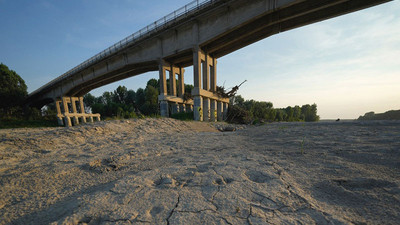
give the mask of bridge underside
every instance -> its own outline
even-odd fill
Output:
[[[178,93],[168,92],[164,86],[165,71],[170,71],[172,80],[177,75],[183,77],[183,72],[175,74],[175,70],[183,71],[183,67],[194,66],[194,90],[192,90],[193,100],[190,104],[194,104],[195,120],[214,120],[213,112],[215,99],[218,105],[218,99],[215,95],[216,79],[216,59],[275,34],[345,14],[390,1],[391,0],[329,0],[325,1],[315,0],[255,0],[251,1],[243,0],[229,0],[227,1],[218,1],[213,5],[200,10],[193,16],[165,27],[152,34],[147,38],[130,45],[84,69],[51,85],[43,87],[37,92],[30,96],[31,103],[36,106],[44,103],[43,99],[60,99],[65,96],[82,96],[91,90],[105,85],[150,71],[160,71],[160,109],[164,116],[172,112],[180,111],[174,109],[188,109],[192,107],[179,106],[183,101],[184,92]],[[228,101],[225,99],[220,99],[221,103]],[[205,110],[211,111],[206,114]]]

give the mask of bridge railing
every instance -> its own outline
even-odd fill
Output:
[[[165,16],[143,28],[127,37],[123,39],[92,57],[58,77],[49,82],[40,88],[29,94],[32,95],[39,92],[46,87],[51,85],[81,70],[86,68],[115,53],[119,50],[135,43],[140,40],[169,25],[170,24],[182,19],[186,18],[191,15],[202,9],[215,3],[222,0],[195,0]]]

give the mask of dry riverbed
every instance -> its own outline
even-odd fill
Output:
[[[308,123],[276,123],[259,126],[237,127],[235,132],[219,132],[228,125],[194,122],[184,122],[171,119],[145,119],[140,120],[108,121],[68,128],[12,129],[0,130],[0,224],[139,224],[143,223],[160,224],[397,224],[400,220],[400,122],[330,122]]]

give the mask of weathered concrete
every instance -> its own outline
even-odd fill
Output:
[[[214,0],[190,13],[188,17],[183,15],[151,32],[121,46],[116,46],[113,52],[106,52],[78,70],[72,72],[55,79],[29,95],[29,104],[36,106],[41,106],[66,96],[82,96],[91,90],[107,84],[150,71],[160,71],[160,78],[166,79],[165,70],[172,67],[172,79],[175,79],[174,69],[181,70],[185,67],[193,65],[194,69],[194,86],[205,91],[206,95],[215,91],[216,79],[216,59],[272,35],[292,29],[390,1],[391,0],[334,0],[328,1],[310,0],[306,1],[300,0]],[[162,83],[160,87],[160,102],[168,95],[181,98],[183,96],[176,96],[175,89],[167,93],[166,84]],[[200,97],[195,105],[195,111],[202,107]],[[202,92],[197,89],[195,93],[202,97]],[[178,91],[178,95],[183,94],[181,86]],[[167,114],[163,108],[163,116]],[[203,120],[198,116],[195,120]]]
[[[73,125],[79,125],[80,121],[82,123],[86,123],[88,117],[90,122],[93,122],[93,118],[94,118],[98,121],[100,121],[100,114],[87,114],[84,109],[84,106],[83,97],[62,97],[62,98],[55,101],[57,113],[57,117],[58,123],[60,126],[64,125],[68,127],[72,126]],[[79,113],[76,105],[77,101],[78,103],[79,101]],[[62,108],[59,106],[62,104]],[[72,113],[70,110],[72,107]],[[71,108],[68,106],[71,105]],[[71,118],[73,119],[71,122]],[[81,121],[78,120],[81,119]]]

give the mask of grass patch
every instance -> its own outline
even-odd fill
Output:
[[[13,119],[3,119],[1,120],[0,121],[0,129],[19,128],[29,128],[48,127],[58,127],[58,123],[57,120],[33,120]]]
[[[172,113],[171,118],[172,118],[185,121],[189,121],[193,120],[194,116],[194,113],[192,112],[181,112],[173,114]]]

